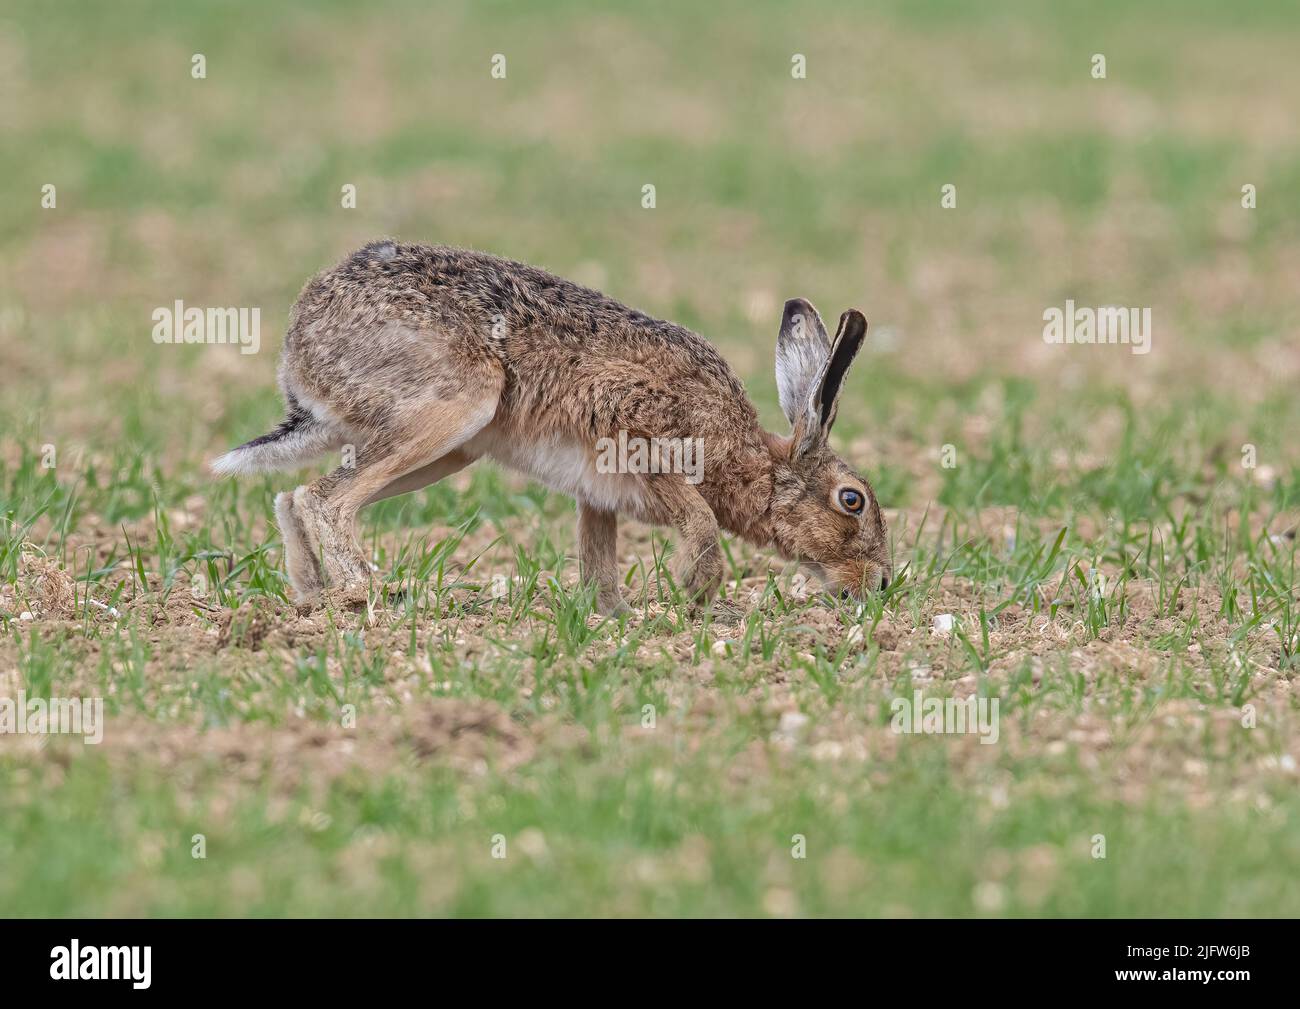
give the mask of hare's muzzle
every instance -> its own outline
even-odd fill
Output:
[[[865,580],[863,588],[868,591],[885,591],[890,583],[890,575],[886,572],[882,572],[876,577],[876,581],[873,586],[870,579]],[[839,597],[848,600],[860,598],[863,593],[844,587],[839,590]]]

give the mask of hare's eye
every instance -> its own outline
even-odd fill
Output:
[[[863,508],[864,498],[860,492],[851,488],[844,488],[839,491],[839,503],[846,511],[852,514],[860,514]]]

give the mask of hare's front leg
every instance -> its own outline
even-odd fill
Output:
[[[596,604],[599,612],[606,615],[630,614],[631,609],[620,597],[618,586],[617,545],[617,514],[601,509],[580,499],[578,503],[578,524],[577,529],[580,577],[584,584],[594,585],[597,591]]]
[[[718,522],[709,505],[695,488],[678,475],[665,474],[652,480],[650,486],[661,513],[680,534],[679,554],[674,567],[674,579],[694,604],[708,604],[720,586],[723,574]]]

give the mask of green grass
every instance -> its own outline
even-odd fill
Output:
[[[0,161],[0,696],[102,696],[108,718],[103,745],[0,735],[0,913],[11,915],[1293,915],[1300,913],[1296,549],[1300,494],[1294,264],[1300,260],[1300,140],[1290,111],[1300,25],[1290,4],[1022,3],[583,4],[166,4],[138,1],[103,8],[58,2],[14,13],[0,32],[0,74],[11,91]],[[671,580],[672,535],[624,525],[620,561],[634,618],[602,621],[576,580],[572,502],[487,465],[365,513],[364,541],[380,570],[366,605],[301,615],[288,603],[272,498],[312,473],[213,483],[203,460],[275,424],[274,359],[289,307],[307,276],[378,234],[472,246],[541,264],[710,336],[741,373],[766,424],[782,429],[770,360],[783,298],[809,296],[828,318],[860,305],[872,327],[840,408],[834,441],[870,478],[889,517],[897,578],[859,609],[824,597],[771,555],[730,539],[721,607],[694,614]],[[174,301],[262,307],[262,353],[152,344],[149,312]],[[1041,313],[1066,301],[1152,307],[1153,352],[1044,345]],[[1000,703],[999,742],[891,732],[891,703],[919,689],[934,697],[977,695]],[[51,602],[49,565],[69,575],[70,596]],[[1092,52],[1109,55],[1105,82],[1087,76]],[[808,80],[789,78],[793,52],[809,56]],[[940,186],[958,185],[958,209],[939,209]],[[505,82],[487,76],[494,52],[510,60]],[[207,80],[188,76],[193,52],[208,55]],[[342,184],[358,185],[357,210],[339,207]],[[1259,187],[1257,210],[1239,207],[1243,183]],[[58,185],[58,209],[40,209],[43,184]]]

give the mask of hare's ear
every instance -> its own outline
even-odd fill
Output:
[[[832,342],[828,360],[825,368],[818,378],[818,385],[813,396],[813,403],[819,435],[823,440],[827,437],[835,419],[840,395],[849,368],[864,342],[868,324],[862,313],[854,308],[842,313],[836,335]]]
[[[810,428],[813,392],[830,355],[831,345],[824,325],[815,308],[806,300],[797,298],[786,301],[776,348],[776,375],[780,405],[792,427]]]

